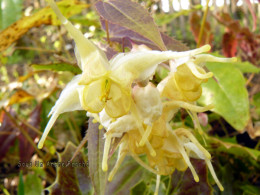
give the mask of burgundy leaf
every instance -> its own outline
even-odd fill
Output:
[[[237,40],[235,35],[231,32],[228,32],[223,35],[222,45],[223,45],[222,51],[223,49],[223,54],[227,57],[232,57],[236,56],[237,48]]]
[[[187,195],[196,194],[205,195],[212,194],[212,190],[211,186],[208,182],[208,173],[206,164],[204,160],[192,159],[191,158],[191,162],[199,176],[199,182],[195,182],[195,181],[192,174],[190,170],[188,168],[184,173],[178,172],[180,171],[175,171],[172,176],[172,187],[174,191],[178,191],[177,195]]]
[[[4,111],[1,112],[0,120],[1,124],[0,129],[0,144],[1,142],[0,151],[0,161],[4,158],[9,149],[14,143],[17,136],[20,132],[19,131],[15,126],[12,121],[9,117]],[[11,111],[10,113],[13,117],[15,114],[15,113]]]

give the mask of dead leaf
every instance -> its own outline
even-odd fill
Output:
[[[0,52],[4,51],[6,49],[13,43],[17,40],[21,38],[28,30],[34,27],[38,27],[44,24],[48,25],[53,24],[51,25],[56,25],[59,23],[56,16],[50,7],[47,7],[42,9],[34,14],[30,16],[26,16],[22,18],[4,30],[0,33]],[[76,0],[70,1],[72,0],[65,0],[58,3],[56,4],[60,7],[59,8],[65,17],[69,17],[76,14],[81,12],[84,8],[90,6],[84,3],[83,3]]]
[[[16,103],[21,103],[32,100],[33,98],[34,100],[34,96],[33,96],[24,90],[23,89],[19,89],[11,96],[8,104],[9,106]]]

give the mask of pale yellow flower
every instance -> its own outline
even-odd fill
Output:
[[[117,55],[112,59],[109,62],[104,52],[96,46],[93,42],[89,40],[63,16],[56,5],[53,0],[50,0],[50,5],[60,20],[69,32],[75,42],[77,47],[76,54],[79,66],[82,70],[82,74],[75,77],[67,86],[61,94],[55,105],[50,113],[52,116],[38,145],[41,149],[48,134],[60,113],[76,110],[73,105],[76,104],[77,109],[83,109],[92,113],[98,113],[104,109],[109,116],[113,118],[117,118],[126,114],[133,108],[131,112],[135,113],[135,108],[132,106],[133,102],[131,95],[131,86],[133,82],[137,82],[148,79],[153,75],[158,64],[167,60],[176,58],[177,59],[186,56],[193,55],[195,51],[193,50],[186,52],[177,52],[167,51],[163,52],[159,51],[141,51],[126,53],[121,53]]]
[[[232,62],[236,61],[236,58],[220,58],[207,54],[198,54],[207,51],[211,48],[209,47],[202,47],[193,51],[196,51],[195,55],[188,56],[174,60],[170,61],[171,70],[168,76],[159,83],[157,87],[161,93],[161,97],[176,100],[191,102],[198,100],[201,95],[202,91],[201,85],[203,82],[207,82],[207,79],[213,76],[212,72],[205,73],[207,72],[201,67],[207,62]]]

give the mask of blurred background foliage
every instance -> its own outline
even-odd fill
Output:
[[[0,194],[41,194],[42,190],[48,187],[50,193],[65,194],[74,184],[79,194],[90,194],[94,192],[90,184],[87,168],[81,170],[81,175],[73,168],[59,168],[56,173],[56,166],[40,166],[52,162],[57,162],[61,159],[69,160],[85,135],[88,124],[85,112],[78,111],[61,115],[50,133],[43,150],[37,149],[37,143],[48,121],[47,115],[57,99],[61,90],[80,69],[77,67],[73,49],[75,45],[44,0],[0,0],[0,111]],[[204,130],[208,133],[207,146],[213,157],[213,163],[219,178],[225,189],[224,193],[210,187],[213,181],[202,163],[193,160],[201,179],[200,183],[191,184],[192,176],[188,170],[184,173],[176,172],[171,176],[163,177],[160,188],[160,194],[211,194],[214,190],[214,194],[260,194],[260,166],[259,162],[260,132],[260,78],[259,74],[260,60],[260,6],[258,0],[212,0],[208,2],[203,0],[134,0],[149,11],[161,31],[185,44],[192,49],[205,44],[211,44],[213,54],[229,57],[236,56],[241,60],[232,67],[224,64],[220,66],[213,63],[206,64],[207,68],[215,74],[216,79],[220,81],[219,85],[210,81],[204,85],[203,90],[208,91],[214,88],[221,88],[211,92],[219,99],[215,103],[215,112],[202,113],[198,116]],[[111,30],[111,42],[107,43],[106,34],[100,22],[100,13],[96,11],[95,0],[64,0],[59,2],[59,7],[67,18],[85,33],[87,37],[108,50],[120,52],[130,50],[121,41],[113,40],[115,31]],[[129,173],[124,173],[124,164],[119,172],[121,179],[132,178],[119,185],[115,181],[108,188],[107,194],[152,194],[155,187],[155,178],[145,171],[141,171],[140,167],[129,159],[126,167]],[[185,111],[181,110],[174,119],[177,125],[193,127],[192,120]],[[159,69],[154,78],[156,83],[166,76],[166,69]],[[76,157],[82,161],[87,162],[87,148]],[[207,104],[207,94],[204,94],[198,103]],[[235,85],[244,86],[244,91],[237,90]],[[70,186],[66,185],[66,180],[71,181]],[[56,178],[58,173],[63,182]],[[203,16],[206,11],[207,16],[203,21]],[[80,179],[85,182],[73,182]],[[116,160],[112,156],[111,163]],[[229,93],[230,97],[225,96]]]

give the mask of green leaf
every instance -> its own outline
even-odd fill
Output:
[[[46,65],[40,64],[32,64],[31,66],[36,70],[44,70],[61,71],[67,71],[71,72],[75,74],[80,74],[82,72],[80,68],[77,66],[71,64],[63,63],[57,63],[53,64],[44,64]]]
[[[218,138],[208,137],[206,142],[214,146],[214,151],[223,152],[230,154],[232,154],[238,157],[245,158],[250,158],[255,161],[258,161],[260,158],[260,151],[252,149],[236,144],[235,138],[231,139],[232,140],[222,138]]]
[[[22,12],[22,8],[23,0],[0,0],[0,8],[1,6],[0,13],[0,30],[4,29],[13,23],[20,18]]]
[[[248,122],[249,118],[249,106],[248,93],[245,86],[245,80],[242,74],[239,70],[235,68],[231,65],[230,66],[225,63],[207,63],[206,66],[210,71],[214,73],[214,75],[217,80],[217,83],[213,78],[209,79],[207,83],[202,84],[203,91],[201,97],[198,102],[203,105],[207,105],[212,103],[214,106],[213,112],[217,113],[222,116],[225,120],[237,130],[239,131],[243,131]]]
[[[244,185],[240,187],[243,191],[243,194],[246,195],[253,195],[260,194],[260,188],[252,185]]]
[[[42,185],[41,180],[38,176],[37,174],[28,174],[25,181],[25,193],[26,195],[30,195],[41,194],[42,190],[43,190],[43,186]]]
[[[258,93],[253,96],[253,100],[252,104],[256,107],[256,111],[259,117],[260,115],[260,92]]]
[[[111,23],[124,27],[133,31],[153,42],[162,50],[167,50],[164,44],[159,31],[153,19],[147,11],[140,5],[136,3],[129,0],[110,0],[105,2],[99,1],[96,3],[96,7],[99,14],[106,20]]]
[[[20,171],[19,176],[18,192],[18,195],[24,195],[25,194],[24,187],[23,175],[22,171]]]
[[[212,155],[212,163],[218,177],[224,188],[224,192],[221,193],[218,188],[214,188],[215,193],[213,194],[243,194],[243,192],[240,188],[245,185],[257,185],[257,178],[259,178],[260,168],[259,159],[260,161],[260,151],[248,148],[237,144],[236,137],[228,138],[217,138],[209,136],[205,136],[207,144],[207,149]],[[196,132],[196,137],[202,142],[202,137]],[[209,176],[210,182],[214,182],[213,181]]]
[[[243,73],[258,73],[260,72],[260,68],[259,68],[247,61],[243,62],[239,59],[239,61],[232,63],[222,63],[224,67],[225,66],[232,66],[238,69]],[[220,53],[215,52],[211,54],[217,57],[225,57],[225,56],[218,54]]]
[[[132,195],[141,194],[139,195],[143,194],[147,194],[145,192],[148,190],[147,187],[146,183],[143,181],[139,183],[135,186],[134,187],[131,191],[131,195]]]
[[[237,68],[243,73],[258,73],[260,72],[260,68],[259,68],[247,61],[245,62],[237,62],[230,64]]]
[[[87,166],[88,164],[86,159],[84,159],[84,155],[83,153],[79,153],[71,163],[68,163],[71,158],[76,150],[77,147],[75,146],[70,142],[68,142],[64,151],[60,154],[58,153],[58,160],[57,164],[51,164],[51,162],[47,162],[46,166],[57,166],[57,176],[55,181],[51,186],[47,188],[51,195],[56,194],[62,195],[71,194],[76,195],[89,194],[91,190],[90,180],[88,171]]]
[[[99,195],[104,195],[105,193],[106,186],[107,180],[107,172],[103,172],[102,167],[102,160],[103,156],[104,144],[105,141],[104,136],[105,130],[103,129],[99,130],[98,126],[100,125],[97,123],[92,123],[92,118],[90,118],[88,123],[89,127],[87,131],[88,135],[88,152],[89,168],[89,172],[91,179],[91,181],[94,187],[95,193]]]

